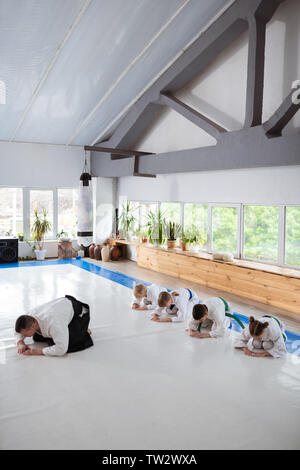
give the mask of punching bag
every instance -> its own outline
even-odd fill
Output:
[[[93,216],[92,197],[91,176],[88,172],[87,164],[87,160],[85,156],[85,163],[84,167],[83,172],[80,177],[79,193],[78,208],[78,227],[77,236],[79,245],[87,247],[93,242]]]

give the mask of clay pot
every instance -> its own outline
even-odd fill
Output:
[[[104,244],[103,248],[101,250],[101,255],[102,261],[107,262],[110,260],[110,249],[109,245],[105,244]]]
[[[100,244],[97,244],[94,250],[94,254],[95,260],[101,260],[101,250],[102,248]]]
[[[186,243],[182,241],[179,243],[181,243],[181,247],[182,251],[189,251],[190,247],[190,244],[188,243]]]
[[[110,256],[111,260],[116,261],[120,258],[120,251],[118,247],[111,247],[110,252]]]
[[[144,236],[146,237],[142,237],[141,241],[143,242],[141,243],[147,243],[148,241],[148,237]]]
[[[94,251],[95,247],[95,244],[94,243],[90,245],[89,250],[89,256],[91,259],[95,259]]]

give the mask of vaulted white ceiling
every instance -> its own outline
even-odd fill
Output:
[[[91,145],[110,135],[132,105],[176,58],[232,0],[0,0],[0,140],[6,141],[80,145]]]

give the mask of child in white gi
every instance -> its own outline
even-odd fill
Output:
[[[141,283],[135,285],[133,290],[132,309],[139,310],[158,310],[158,297],[161,291],[167,292],[167,289],[159,285],[153,284],[149,286],[145,286],[145,285]]]
[[[191,317],[192,311],[194,305],[200,301],[196,293],[191,290],[187,288],[181,288],[177,290],[170,293],[168,292],[160,292],[158,299],[158,306],[160,309],[160,311],[155,311],[151,319],[152,320],[158,322],[178,322],[187,321]]]
[[[83,303],[71,296],[66,296],[51,301],[45,304],[39,306],[32,310],[26,315],[21,315],[16,321],[15,328],[17,340],[18,353],[25,355],[61,356],[68,352],[73,352],[83,350],[93,345],[93,342],[90,336],[91,332],[88,327],[90,316],[89,306]],[[28,337],[33,337],[34,341],[41,342],[47,342],[48,346],[41,349],[31,349],[23,340]]]
[[[228,334],[228,328],[231,323],[230,319],[225,314],[231,312],[230,306],[224,299],[217,297],[213,297],[206,300],[205,303],[199,303],[193,306],[192,317],[187,326],[187,330],[190,336],[201,338],[213,338],[222,337]],[[201,327],[208,328],[210,329],[209,333],[201,333],[200,331]]]
[[[249,319],[249,326],[240,334],[234,339],[234,347],[243,350],[244,354],[255,357],[270,357],[279,358],[284,356],[287,352],[285,344],[286,337],[283,323],[278,319],[276,317],[264,316],[256,320],[251,316]],[[263,350],[260,352],[255,352],[254,349],[258,349]]]

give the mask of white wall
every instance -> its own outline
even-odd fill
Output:
[[[79,178],[83,168],[85,157],[83,147],[73,146],[21,143],[0,142],[0,186],[27,187],[39,188],[60,187],[77,187],[79,184]]]
[[[300,166],[294,167],[279,167],[239,170],[187,173],[164,175],[159,175],[155,178],[147,178],[127,177],[119,178],[118,191],[119,196],[126,196],[129,200],[160,201],[205,202],[248,203],[269,205],[274,204],[300,204]]]

